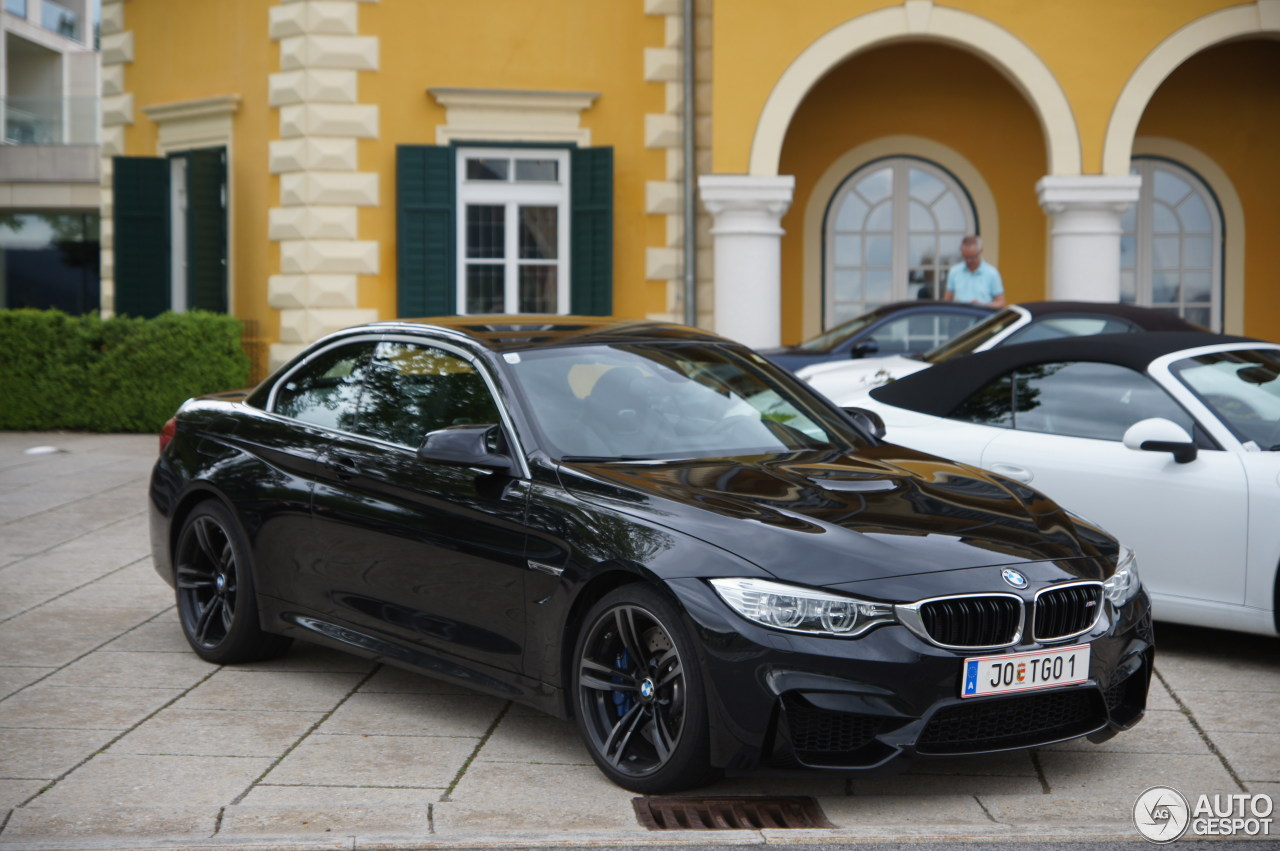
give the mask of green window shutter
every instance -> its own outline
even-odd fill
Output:
[[[225,204],[226,165],[225,148],[194,150],[187,153],[187,211],[186,215],[187,247],[187,308],[223,313],[228,311],[227,274],[227,216]]]
[[[584,315],[608,315],[612,313],[613,261],[613,149],[609,147],[571,149],[570,276],[570,308],[572,313]]]
[[[114,310],[117,314],[151,318],[170,309],[169,162],[162,158],[136,157],[115,157],[113,161],[115,288]]]
[[[447,146],[402,146],[397,147],[396,181],[397,189],[397,315],[403,317],[456,314],[456,222],[455,150]]]

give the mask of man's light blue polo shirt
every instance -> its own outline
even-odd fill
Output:
[[[997,269],[985,261],[981,261],[976,271],[970,272],[965,263],[961,262],[951,267],[948,273],[946,289],[954,293],[953,300],[960,303],[967,303],[974,301],[985,304],[992,301],[1003,292],[1002,279]]]

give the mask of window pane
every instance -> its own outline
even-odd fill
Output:
[[[1153,231],[1158,234],[1176,234],[1181,232],[1181,224],[1171,208],[1163,204],[1155,203],[1153,211]]]
[[[1175,302],[1179,300],[1181,285],[1181,275],[1176,271],[1159,271],[1152,274],[1152,302]]]
[[[958,231],[969,231],[964,210],[960,202],[954,193],[947,193],[939,202],[934,205],[933,211],[940,229]]]
[[[1112,364],[1085,362],[1066,362],[1026,368],[1018,371],[1016,406],[1013,427],[1019,430],[1116,441],[1120,441],[1128,427],[1142,419],[1162,417],[1172,420],[1190,431],[1193,426],[1190,416],[1160,388],[1147,377],[1127,368]]]
[[[892,288],[892,270],[887,268],[872,268],[867,270],[866,277],[866,299],[874,303],[880,303],[893,301]]]
[[[359,368],[374,344],[357,344],[337,348],[323,354],[301,367],[275,392],[274,412],[308,423],[349,432],[355,428],[363,369]]]
[[[20,212],[9,210],[0,219],[0,308],[55,309],[77,315],[98,311],[100,304],[100,254],[98,213]]]
[[[866,261],[868,265],[885,266],[890,266],[892,262],[892,238],[887,236],[873,236],[866,239],[867,254]]]
[[[855,266],[861,264],[861,236],[846,234],[837,234],[834,240],[834,263],[839,266]]]
[[[850,192],[840,204],[836,217],[835,226],[840,231],[862,230],[869,206],[860,198]]]
[[[1135,268],[1136,262],[1136,238],[1132,236],[1122,236],[1120,246],[1120,261],[1121,269],[1129,270]]]
[[[1172,206],[1176,206],[1191,190],[1190,186],[1182,179],[1166,169],[1154,169],[1153,194],[1156,199]]]
[[[555,160],[549,160],[517,159],[516,164],[516,181],[545,182],[557,182],[559,178],[559,163]]]
[[[1126,234],[1132,234],[1137,232],[1137,207],[1131,207],[1123,213],[1121,217],[1121,223],[1122,231]]]
[[[863,301],[862,282],[862,272],[858,270],[837,270],[834,277],[835,293],[837,301]]]
[[[1012,376],[1004,376],[988,385],[971,396],[951,413],[950,417],[962,421],[1007,428],[1011,427],[1013,419],[1011,403],[1012,399]]]
[[[466,163],[466,179],[470,180],[493,181],[507,181],[509,172],[509,160],[505,159],[483,158],[467,158]]]
[[[504,313],[504,271],[502,266],[487,264],[468,264],[466,272],[466,312],[470,314],[485,313]]]
[[[554,313],[557,309],[557,289],[558,271],[555,266],[537,265],[521,265],[519,269],[519,311],[523,313]]]
[[[1209,268],[1212,263],[1212,241],[1209,236],[1184,237],[1184,266],[1195,268]]]
[[[454,425],[496,423],[500,420],[495,403],[483,379],[470,363],[452,354],[429,346],[387,342],[379,344],[364,382],[364,392],[361,400],[358,433],[408,447],[418,447],[428,432]]]
[[[860,180],[855,187],[857,192],[863,196],[866,200],[872,203],[887,199],[890,195],[892,190],[892,169],[887,167],[875,171]]]
[[[864,230],[871,231],[887,232],[892,230],[893,224],[893,205],[891,201],[886,201],[874,207],[867,219]]]
[[[501,259],[505,252],[505,214],[504,207],[500,205],[467,205],[467,226],[466,241],[468,258]]]
[[[909,228],[914,231],[934,231],[936,227],[933,215],[928,208],[916,201],[912,201],[909,206]]]
[[[1175,237],[1161,237],[1152,239],[1152,267],[1158,269],[1176,268],[1180,266],[1180,240]]]
[[[1205,233],[1212,231],[1212,223],[1208,207],[1205,201],[1197,194],[1191,195],[1178,206],[1177,211],[1185,231]]]
[[[553,206],[521,206],[519,210],[519,256],[523,259],[556,259],[558,255],[558,208]]]
[[[1120,288],[1121,296],[1120,301],[1123,303],[1134,303],[1136,300],[1136,277],[1135,272],[1131,269],[1122,269],[1120,276]]]
[[[909,238],[908,253],[908,263],[913,266],[940,264],[937,240],[933,234],[922,236],[913,235]]]
[[[1182,317],[1188,321],[1202,326],[1208,328],[1211,322],[1211,308],[1187,308],[1182,313]]]
[[[932,204],[946,189],[945,184],[929,173],[919,168],[910,168],[909,173],[909,189],[910,197],[927,205]]]
[[[1188,303],[1211,303],[1212,288],[1210,271],[1192,271],[1183,273],[1182,280],[1184,289],[1183,294],[1184,301]]]

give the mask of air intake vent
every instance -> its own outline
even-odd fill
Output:
[[[1107,716],[1101,693],[1092,687],[1072,690],[956,705],[944,708],[934,715],[917,741],[917,750],[923,754],[952,754],[973,753],[1043,745],[1087,734],[1105,725]]]
[[[1101,583],[1083,583],[1045,590],[1037,596],[1034,618],[1034,636],[1037,641],[1050,641],[1066,639],[1080,634],[1091,628],[1101,614],[1103,589]]]
[[[966,648],[998,647],[1012,644],[1019,639],[1022,622],[1023,602],[1017,597],[1001,595],[948,598],[926,602],[920,606],[919,613],[923,627],[934,642],[945,647]]]
[[[814,798],[806,797],[649,797],[632,799],[639,822],[650,830],[738,830],[832,828]]]

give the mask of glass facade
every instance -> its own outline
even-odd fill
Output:
[[[99,216],[98,212],[2,211],[0,215],[0,293],[5,308],[58,309],[73,315],[96,312],[100,309]]]

